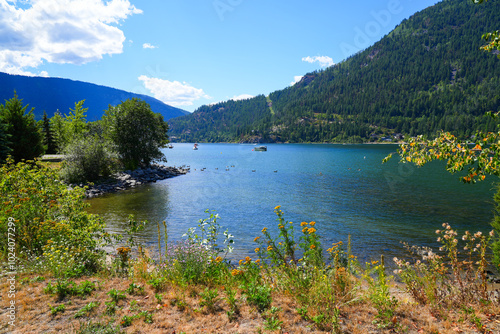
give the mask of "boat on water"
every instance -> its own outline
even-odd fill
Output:
[[[168,144],[168,148],[171,149],[173,149],[173,145],[172,144]]]
[[[267,151],[267,146],[257,146],[252,150],[255,151]]]
[[[193,147],[193,150],[198,150],[198,145],[196,142]]]

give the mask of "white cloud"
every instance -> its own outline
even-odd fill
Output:
[[[153,95],[156,98],[167,104],[174,106],[191,106],[195,100],[198,100],[202,98],[208,99],[212,98],[201,89],[193,87],[185,82],[171,81],[156,78],[152,78],[142,75],[138,79],[143,82],[145,88],[149,90]]]
[[[28,73],[26,68],[36,68],[44,62],[81,64],[102,59],[102,56],[122,53],[125,37],[122,30],[115,26],[130,15],[143,13],[127,0],[37,0],[24,3],[14,1],[0,0],[0,71],[19,74]]]
[[[143,46],[144,49],[155,49],[159,47],[153,45],[149,43],[144,43]]]
[[[236,101],[249,99],[254,97],[253,95],[247,94],[243,94],[235,96],[234,96],[230,99]]]
[[[299,82],[303,77],[304,76],[294,76],[294,82],[293,80],[290,84],[290,86],[292,86]]]
[[[327,56],[317,56],[313,57],[307,56],[309,57],[303,57],[302,60],[303,61],[307,62],[312,63],[318,62],[319,63],[321,67],[328,67],[334,65],[333,59]]]

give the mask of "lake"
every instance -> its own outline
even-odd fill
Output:
[[[206,209],[215,210],[220,216],[219,222],[235,236],[235,250],[232,256],[234,260],[253,255],[253,239],[261,234],[262,227],[276,230],[276,216],[272,210],[280,204],[286,219],[295,223],[315,221],[325,249],[335,242],[344,241],[351,235],[354,254],[365,260],[378,258],[382,253],[390,258],[403,254],[402,241],[412,245],[437,246],[435,232],[445,222],[462,232],[466,230],[489,232],[493,212],[494,176],[474,185],[463,184],[458,177],[445,172],[443,162],[435,162],[419,168],[411,164],[401,164],[397,155],[387,163],[382,165],[382,158],[397,150],[398,145],[268,144],[268,152],[254,152],[254,145],[236,144],[200,144],[199,150],[192,150],[193,144],[174,144],[174,148],[164,150],[170,166],[190,165],[190,173],[118,193],[89,200],[91,204],[90,212],[102,215],[108,223],[108,230],[121,233],[126,226],[128,216],[133,213],[137,219],[151,222],[139,238],[151,247],[157,243],[157,222],[165,220],[168,228],[169,242],[179,240],[189,227],[195,227],[199,219],[208,217]]]

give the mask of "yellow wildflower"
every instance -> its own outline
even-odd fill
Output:
[[[307,233],[308,229],[307,227],[304,227],[302,230],[303,233]]]
[[[313,221],[309,223],[310,226],[314,226],[316,223],[317,222]]]
[[[281,207],[281,205],[279,205],[275,207],[274,210],[279,210]]]
[[[255,262],[257,264],[261,263],[260,262],[260,259],[256,259]]]
[[[251,262],[251,258],[248,256],[245,258],[246,262]]]
[[[267,251],[271,251],[273,249],[272,245],[270,245],[267,247]]]
[[[239,260],[239,265],[241,266],[243,264],[243,260]]]
[[[301,222],[300,227],[301,225],[301,227],[306,225],[309,223],[305,222]]]
[[[315,249],[316,247],[313,243],[310,247],[310,249]]]
[[[280,224],[278,225],[279,229],[283,229],[284,227],[284,225]]]
[[[258,237],[254,238],[254,242],[256,242],[260,239],[259,235]]]
[[[260,248],[255,248],[255,252],[258,253],[260,250]]]
[[[268,230],[267,229],[265,226],[262,230],[262,233],[264,233]]]
[[[312,234],[317,231],[316,230],[315,228],[309,228],[308,230],[309,234]]]
[[[215,262],[219,263],[220,262],[223,260],[222,257],[218,256],[217,258],[216,256]]]

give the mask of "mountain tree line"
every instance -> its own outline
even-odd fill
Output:
[[[480,50],[483,43],[477,35],[494,30],[500,19],[500,2],[492,2],[485,6],[476,6],[469,1],[457,0],[447,0],[416,14],[401,23],[389,34],[367,49],[330,68],[306,74],[301,81],[290,87],[271,93],[268,97],[260,96],[244,101],[233,101],[200,107],[193,114],[173,119],[170,123],[172,136],[178,141],[225,141],[236,142],[256,140],[274,142],[345,142],[376,141],[399,133],[409,136],[421,135],[432,136],[437,134],[439,130],[452,131],[462,138],[470,137],[472,129],[495,130],[495,125],[490,118],[484,116],[485,112],[500,109],[500,96],[498,92],[500,81],[500,68],[496,65],[497,58]]]

